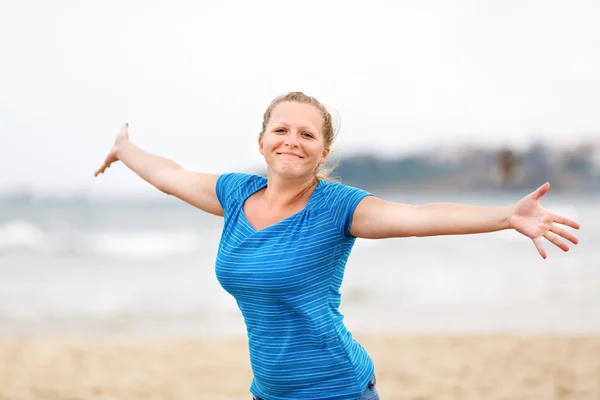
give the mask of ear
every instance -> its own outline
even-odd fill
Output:
[[[264,155],[263,144],[262,137],[261,135],[258,139],[258,143],[259,151],[261,155]]]
[[[330,149],[328,148],[324,148],[326,149],[323,149],[321,158],[319,164],[323,164],[326,160],[330,152]]]

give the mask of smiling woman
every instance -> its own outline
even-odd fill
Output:
[[[331,114],[319,101],[312,97],[299,92],[293,92],[278,97],[273,100],[264,114],[262,128],[259,137],[262,155],[262,140],[269,129],[279,135],[283,135],[290,140],[299,139],[295,143],[305,143],[310,147],[309,140],[313,141],[312,148],[317,147],[317,143],[323,146],[321,158],[313,173],[317,180],[327,180],[333,168],[326,166],[327,158],[335,137]],[[281,154],[303,157],[284,149]],[[294,121],[297,126],[290,126]],[[303,126],[302,122],[310,122]],[[301,142],[302,138],[306,141]]]
[[[577,238],[558,224],[578,229],[578,223],[543,209],[538,201],[549,189],[548,182],[513,205],[502,207],[478,207],[456,204],[434,204],[414,206],[382,200],[363,190],[327,180],[325,167],[334,137],[331,116],[324,106],[314,98],[296,91],[276,98],[266,110],[257,145],[267,164],[267,177],[241,173],[209,174],[187,171],[172,161],[143,151],[129,141],[128,126],[124,124],[111,150],[96,175],[104,172],[112,163],[120,160],[137,174],[163,192],[177,197],[207,212],[225,217],[215,265],[217,279],[223,288],[235,298],[247,327],[249,352],[253,377],[250,390],[256,400],[341,399],[378,399],[374,365],[370,356],[346,328],[339,310],[341,298],[340,290],[348,258],[357,238],[378,238],[470,234],[512,229],[531,239],[542,257],[546,258],[542,237],[565,251],[570,250],[560,237],[577,244]]]

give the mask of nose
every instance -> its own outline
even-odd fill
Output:
[[[297,147],[298,145],[298,138],[296,133],[290,131],[285,137],[285,142],[283,143],[287,146],[292,147]]]

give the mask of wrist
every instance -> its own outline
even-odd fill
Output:
[[[124,140],[120,140],[113,145],[113,151],[117,159],[121,160],[123,155],[127,150],[130,147],[131,143],[128,139],[122,139]]]
[[[515,209],[516,207],[515,205],[511,205],[504,208],[503,213],[503,229],[512,229],[512,220],[515,213]]]

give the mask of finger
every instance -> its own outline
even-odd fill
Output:
[[[533,198],[537,200],[538,200],[545,195],[548,191],[550,187],[550,183],[548,182],[547,182],[541,186],[535,191],[532,194]]]
[[[547,231],[544,235],[545,238],[552,243],[558,247],[562,250],[566,252],[569,251],[569,247],[557,236],[552,233],[548,232]]]
[[[105,160],[104,162],[98,170],[96,171],[94,176],[96,176],[105,172],[106,169],[110,167],[110,163],[109,163]]]
[[[572,234],[563,228],[558,227],[554,225],[551,226],[553,227],[549,230],[552,232],[568,240],[574,244],[578,244],[578,239]]]
[[[547,255],[545,250],[542,244],[541,239],[540,237],[533,239],[533,242],[540,255],[541,255],[543,259],[546,259]]]
[[[565,217],[556,214],[552,214],[552,217],[553,221],[563,225],[565,225],[575,229],[580,229],[580,225],[576,222]]]
[[[99,169],[95,171],[94,175],[95,177],[104,172],[106,168],[106,166],[104,165],[99,168]]]

